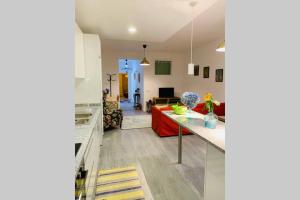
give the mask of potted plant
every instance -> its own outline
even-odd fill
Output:
[[[216,126],[218,119],[217,115],[214,114],[214,104],[218,106],[220,105],[220,102],[214,100],[213,95],[210,93],[206,93],[203,98],[205,102],[204,110],[205,109],[206,109],[208,110],[208,114],[204,117],[204,126],[208,128],[212,128],[212,129],[216,128]]]
[[[200,97],[196,93],[192,92],[185,92],[182,94],[181,101],[189,110],[190,110],[197,106],[197,105],[200,101]]]

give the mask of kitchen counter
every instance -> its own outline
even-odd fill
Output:
[[[101,110],[99,106],[94,106],[92,107],[88,107],[90,108],[93,115],[92,116],[90,123],[87,125],[83,125],[75,126],[75,143],[81,143],[81,145],[79,149],[75,158],[75,177],[80,167],[80,165],[81,163],[89,142],[94,128],[99,118],[101,111]]]
[[[203,140],[207,141],[213,145],[221,151],[225,153],[225,123],[221,121],[218,121],[215,129],[211,129],[207,128],[204,127],[204,115],[194,111],[190,111],[186,113],[188,114],[182,115],[177,115],[172,111],[163,111],[162,113],[175,122],[181,126],[187,129],[196,135],[200,136]],[[186,116],[189,115],[189,117]]]
[[[183,115],[177,115],[172,111],[162,111],[163,114],[173,121],[179,126],[178,141],[178,163],[181,164],[182,162],[182,129],[185,128],[187,129],[195,135],[199,136],[204,143],[204,154],[205,152],[204,161],[204,199],[209,200],[225,200],[225,123],[217,120],[216,128],[213,129],[205,128],[204,123],[204,119],[205,115],[190,110]]]

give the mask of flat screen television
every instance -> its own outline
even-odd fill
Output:
[[[159,97],[162,98],[170,98],[174,97],[174,88],[159,88]]]

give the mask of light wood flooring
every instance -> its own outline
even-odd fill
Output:
[[[204,143],[200,138],[194,135],[183,136],[183,153],[182,164],[177,164],[177,147],[178,137],[168,137],[162,138],[157,136],[150,127],[141,129],[121,130],[117,129],[105,132],[103,138],[103,145],[101,146],[100,163],[100,168],[103,169],[125,166],[130,164],[137,163],[141,166],[152,195],[155,200],[194,200],[203,198],[204,160],[204,151],[205,153]]]

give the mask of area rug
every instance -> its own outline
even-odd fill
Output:
[[[152,116],[150,115],[134,115],[130,116],[124,116],[123,119],[122,125],[122,129],[126,130],[127,129],[145,128],[151,127],[152,120]]]
[[[144,200],[142,199],[149,200],[153,200],[152,196],[143,173],[139,165],[132,165],[130,166],[123,167],[101,170],[99,171],[97,180],[97,184],[95,200]]]

